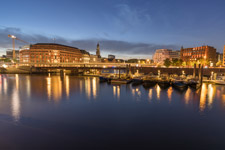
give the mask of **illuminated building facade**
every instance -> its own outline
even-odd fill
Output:
[[[83,62],[83,54],[87,54],[83,51],[85,50],[81,50],[75,47],[67,46],[59,44],[51,43],[38,43],[36,44],[22,47],[20,50],[20,62],[24,63],[28,62],[26,63],[70,63]]]
[[[200,46],[202,47],[186,48],[181,47],[180,56],[182,60],[186,62],[195,60],[204,59],[205,59],[214,63],[214,65],[217,61],[217,57],[216,59],[217,54],[216,53],[216,49],[214,47],[208,46]]]
[[[175,51],[168,49],[157,49],[153,57],[153,59],[154,63],[163,65],[164,64],[164,60],[168,59],[167,58],[171,60],[174,59],[179,59],[180,57],[180,53],[179,51]]]

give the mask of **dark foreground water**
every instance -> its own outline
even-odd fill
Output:
[[[183,93],[172,88],[162,89],[158,86],[146,90],[142,86],[134,87],[130,85],[109,85],[105,83],[100,84],[98,78],[90,77],[85,77],[65,76],[63,79],[58,76],[31,75],[0,75],[0,149],[106,149],[191,149],[200,149],[225,150],[225,86],[220,86],[209,84],[203,84],[202,89],[198,90],[187,89]]]

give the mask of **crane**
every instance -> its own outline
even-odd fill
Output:
[[[29,43],[20,39],[13,35],[8,35],[8,37],[12,39],[13,49],[13,59],[16,59],[15,48],[15,40],[18,40],[27,44],[29,44]]]

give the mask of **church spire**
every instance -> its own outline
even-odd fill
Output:
[[[101,58],[100,52],[100,48],[99,43],[97,45],[96,54],[98,58]]]
[[[181,50],[183,50],[183,44],[181,47]]]

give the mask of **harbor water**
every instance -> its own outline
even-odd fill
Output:
[[[12,74],[1,74],[0,80],[0,149],[151,149],[213,149],[211,150],[225,149],[225,86],[204,83],[201,88],[197,90],[190,88],[183,91],[178,90],[171,87],[162,89],[157,85],[151,88],[145,88],[141,85],[136,87],[130,84],[122,85],[113,85],[105,83],[100,83],[98,77],[79,77],[66,75],[63,77],[56,75],[34,75]]]

